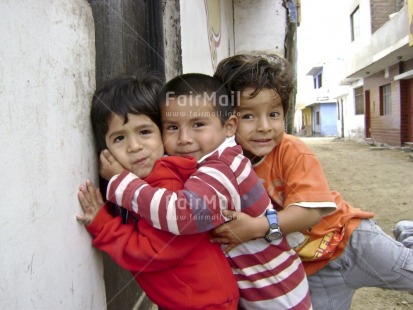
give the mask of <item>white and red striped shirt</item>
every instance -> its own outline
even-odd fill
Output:
[[[184,184],[184,189],[176,192],[150,186],[133,174],[126,171],[119,175],[112,178],[109,184],[107,194],[108,200],[136,213],[143,217],[154,227],[177,234],[191,234],[208,231],[227,221],[221,214],[221,210],[226,209],[240,211],[254,217],[263,216],[267,208],[272,208],[271,202],[261,182],[253,170],[248,159],[242,155],[242,150],[240,146],[236,146],[233,139],[224,143],[213,153],[200,163],[199,168]],[[308,284],[301,261],[296,253],[290,247],[284,237],[269,244],[262,238],[249,241],[242,244],[231,250],[227,256],[240,290],[240,307],[247,309],[311,309],[311,304]]]

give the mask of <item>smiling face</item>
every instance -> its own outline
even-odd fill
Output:
[[[236,134],[236,140],[242,147],[246,156],[254,162],[258,161],[264,156],[268,155],[277,144],[281,141],[284,131],[284,117],[281,99],[274,90],[266,88],[262,89],[253,99],[249,95],[254,91],[248,88],[242,93],[239,104],[236,110],[238,119],[238,126]]]
[[[223,125],[219,116],[210,102],[206,100],[196,100],[196,98],[187,95],[184,99],[171,99],[161,108],[162,120],[162,130],[163,140],[166,152],[170,155],[189,157],[194,157],[198,160],[207,154],[213,151],[229,137],[235,134],[236,124],[236,118],[232,115]]]
[[[141,114],[137,115],[133,114],[127,114],[128,122],[124,123],[124,118],[116,114],[112,114],[108,122],[108,131],[105,136],[106,145],[111,153],[120,163],[123,167],[141,178],[145,178],[152,171],[155,161],[161,158],[164,154],[164,150],[160,131],[158,127],[148,116]]]

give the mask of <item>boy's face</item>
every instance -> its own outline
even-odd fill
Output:
[[[141,115],[128,114],[128,121],[125,125],[123,117],[113,113],[108,123],[108,131],[105,137],[106,144],[109,150],[112,154],[120,163],[123,167],[141,178],[145,178],[152,171],[155,161],[161,158],[164,154],[164,150],[160,131],[157,125],[146,115]]]
[[[273,89],[264,88],[253,98],[249,97],[253,90],[249,88],[242,92],[239,105],[236,110],[238,119],[238,126],[236,134],[236,140],[242,147],[246,156],[251,159],[256,156],[261,157],[268,155],[277,144],[281,141],[284,131],[284,117],[282,104],[280,96]]]
[[[182,96],[168,100],[161,109],[162,121],[162,131],[165,150],[170,155],[189,157],[196,157],[198,161],[200,158],[216,149],[226,138],[235,134],[237,120],[235,116],[231,116],[223,126],[220,119],[210,101],[201,99],[197,100],[194,96]]]

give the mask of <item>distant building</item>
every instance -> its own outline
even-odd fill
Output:
[[[343,56],[334,58],[332,54],[329,60],[321,64],[319,59],[307,74],[313,76],[315,85],[320,78],[321,84],[312,97],[328,93],[328,102],[336,102],[336,118],[337,136],[360,141],[370,137],[374,142],[395,146],[400,146],[407,142],[413,142],[413,58],[412,37],[413,25],[412,21],[413,1],[354,0],[344,3],[344,9],[339,11],[338,21],[347,23],[348,33],[344,35],[340,47]],[[316,129],[314,116],[317,101],[306,106],[312,107],[312,130]],[[320,114],[320,126],[322,127],[326,116]],[[335,70],[332,75],[328,70]],[[323,85],[328,81],[329,85]],[[303,16],[305,20],[305,10]]]
[[[352,54],[344,63],[343,69],[345,74],[344,84],[348,84],[351,91],[348,96],[355,107],[355,116],[364,114],[364,137],[372,139],[376,142],[396,146],[413,141],[413,50],[409,44],[411,16],[408,12],[413,2],[409,1],[386,1],[372,0],[370,1],[355,1],[348,9],[347,13],[350,20],[351,37],[352,41],[350,47]]]
[[[312,77],[313,85],[313,90],[307,95],[309,96],[307,105],[301,106],[302,122],[302,133],[306,136],[337,136],[337,106],[336,99],[331,96],[330,92],[331,88],[330,79],[325,79],[323,74],[327,73],[327,76],[332,73],[331,66],[330,64],[320,64],[311,68],[307,75]]]

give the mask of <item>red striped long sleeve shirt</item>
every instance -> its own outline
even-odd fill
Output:
[[[267,208],[272,208],[271,202],[261,182],[253,170],[249,161],[243,154],[240,146],[232,146],[220,148],[199,164],[199,168],[185,183],[183,189],[175,192],[162,188],[152,187],[131,173],[125,172],[111,179],[108,188],[108,200],[139,214],[155,227],[176,234],[192,234],[211,230],[226,221],[220,212],[224,209],[240,211],[254,217],[262,216]],[[306,276],[301,262],[297,255],[289,246],[285,238],[280,239],[269,244],[262,238],[245,242],[228,253],[228,259],[237,281],[241,296],[240,307],[247,309],[311,309],[311,304]]]

